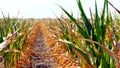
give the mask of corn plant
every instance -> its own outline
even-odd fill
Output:
[[[15,67],[16,63],[16,61],[18,61],[21,55],[23,49],[27,43],[27,38],[29,34],[28,33],[30,26],[31,25],[27,25],[26,22],[25,22],[21,19],[15,18],[5,17],[3,13],[3,17],[0,21],[0,55],[3,56],[4,60],[4,67],[7,68]]]
[[[104,4],[103,6],[102,13],[99,17],[96,0],[95,1],[95,13],[94,17],[90,16],[93,18],[89,19],[88,19],[83,9],[82,4],[80,0],[77,0],[78,7],[80,11],[81,15],[80,13],[81,18],[79,19],[74,18],[72,14],[68,13],[64,8],[60,6],[60,7],[65,13],[69,18],[67,22],[63,17],[62,19],[58,18],[59,21],[61,25],[61,30],[62,34],[61,38],[63,39],[58,40],[65,43],[68,51],[73,55],[73,58],[77,59],[82,67],[88,68],[111,68],[118,67],[120,66],[118,57],[117,56],[116,48],[116,44],[118,41],[117,39],[116,41],[116,36],[118,36],[118,35],[114,33],[116,32],[114,28],[115,27],[114,24],[115,23],[111,15],[112,14],[108,12],[108,1],[106,0],[104,0]],[[91,20],[93,21],[90,21]]]

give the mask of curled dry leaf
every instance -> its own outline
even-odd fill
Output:
[[[4,42],[0,43],[0,51],[8,45],[11,41],[12,40],[5,40]]]

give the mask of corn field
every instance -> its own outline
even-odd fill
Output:
[[[56,19],[46,18],[48,19],[30,19],[10,18],[8,14],[8,16],[4,16],[4,13],[2,12],[3,16],[4,17],[0,19],[0,68],[106,68],[120,68],[120,29],[119,24],[120,26],[120,21],[119,16],[116,15],[112,16],[112,15],[109,11],[109,6],[111,6],[114,10],[120,14],[120,11],[111,3],[107,0],[104,0],[104,4],[101,13],[98,13],[98,5],[95,0],[95,11],[94,15],[90,9],[90,12],[91,18],[87,18],[87,16],[84,10],[82,5],[81,0],[76,0],[79,10],[80,14],[80,18],[74,18],[72,14],[70,13],[60,5],[59,8],[60,9],[67,15],[67,18],[63,16],[59,18],[56,14]]]

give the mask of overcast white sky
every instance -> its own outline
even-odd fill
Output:
[[[9,12],[10,17],[16,17],[18,12],[19,12],[19,13],[18,17],[22,17],[23,15],[23,18],[44,18],[49,17],[53,18],[55,17],[54,13],[59,17],[62,13],[61,9],[56,5],[60,5],[70,12],[72,11],[75,17],[77,17],[79,12],[77,5],[76,0],[0,0],[0,8],[3,12],[5,16],[6,14],[6,17]],[[96,0],[81,0],[85,11],[86,11],[86,13],[89,17],[89,8],[90,6],[94,14],[94,1]],[[120,9],[120,0],[110,0],[110,2],[114,5],[119,9]],[[100,12],[101,10],[103,5],[103,1],[105,0],[97,0],[98,5]],[[109,9],[113,12],[111,13],[114,13],[114,10],[113,9]],[[0,11],[0,17],[2,17],[2,13]]]

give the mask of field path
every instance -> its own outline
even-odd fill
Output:
[[[66,48],[64,44],[62,44],[62,45],[57,42],[58,38],[53,35],[57,34],[52,30],[52,33],[50,30],[47,24],[43,23],[39,23],[41,22],[37,23],[36,23],[32,29],[32,31],[30,33],[30,38],[28,39],[29,43],[28,42],[27,47],[25,47],[23,52],[24,54],[22,58],[22,60],[21,58],[19,62],[18,60],[17,68],[78,68],[81,66],[73,59],[72,59],[70,54],[68,54],[68,53],[65,48]],[[59,32],[58,34],[60,34]]]
[[[48,29],[45,24],[46,23],[37,22],[39,23],[36,23],[32,29],[32,31],[30,33],[30,38],[28,39],[28,43],[24,49],[22,58],[21,58],[19,62],[18,60],[17,68],[56,68],[57,64],[54,59],[56,59],[52,56],[51,47],[49,45],[50,40],[49,42],[47,41],[51,38],[49,38],[51,34],[50,33],[48,30]]]
[[[41,28],[42,27],[38,27],[37,31],[38,33],[34,41],[34,46],[33,47],[34,53],[31,54],[30,59],[30,67],[33,68],[55,68],[56,64],[54,60],[54,57],[51,57],[51,52],[47,50],[49,50],[46,40],[45,42],[45,36],[42,31]]]

